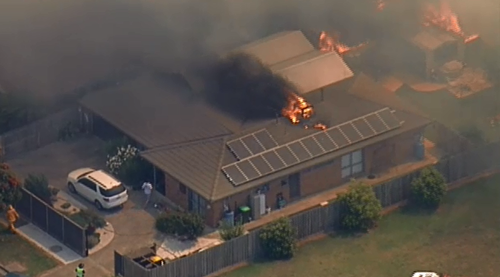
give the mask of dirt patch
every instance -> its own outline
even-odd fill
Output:
[[[3,266],[7,271],[11,272],[15,272],[22,273],[26,271],[28,269],[20,263],[18,262],[10,262]]]

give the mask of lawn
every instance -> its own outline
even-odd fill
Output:
[[[56,261],[51,258],[41,251],[17,235],[12,235],[1,226],[0,227],[0,263],[5,266],[16,262],[26,268],[25,274],[29,276],[36,276],[41,273],[54,267],[57,265]]]
[[[410,276],[413,270],[430,270],[448,273],[453,277],[488,277],[497,276],[500,271],[500,223],[496,211],[500,210],[500,175],[486,181],[478,182],[451,192],[440,209],[434,215],[416,215],[399,211],[383,218],[377,229],[366,235],[356,238],[331,237],[308,244],[300,248],[294,260],[284,262],[255,264],[224,275],[224,277],[333,277],[364,277],[373,276],[396,277]]]

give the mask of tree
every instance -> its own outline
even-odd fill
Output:
[[[265,254],[270,259],[275,260],[292,258],[295,252],[296,248],[296,231],[291,224],[290,220],[284,217],[265,226],[261,231],[259,235],[260,241]]]
[[[21,199],[22,195],[20,190],[21,188],[21,184],[19,180],[12,171],[9,166],[5,163],[0,163],[0,210],[4,209],[6,205],[13,205]]]
[[[346,231],[355,232],[365,232],[374,227],[381,216],[382,207],[380,202],[377,198],[371,187],[360,182],[353,181],[350,185],[348,191],[339,195],[338,200],[341,206],[341,216],[340,220],[341,228]]]
[[[410,195],[410,202],[414,207],[426,209],[436,209],[440,204],[446,195],[447,189],[445,178],[435,168],[431,167],[430,168],[426,168],[421,171],[419,177],[413,180],[411,184]]]

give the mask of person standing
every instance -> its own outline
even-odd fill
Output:
[[[77,277],[84,277],[85,275],[84,264],[82,263],[80,263],[75,270],[76,276]]]
[[[19,218],[19,215],[12,205],[9,205],[6,214],[6,218],[8,222],[8,228],[12,233],[16,233],[15,223],[16,223]]]
[[[146,208],[151,199],[151,195],[153,188],[152,184],[149,182],[144,182],[142,186],[142,190],[143,190],[146,197],[146,202],[145,200],[144,208]]]

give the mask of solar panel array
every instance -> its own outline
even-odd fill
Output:
[[[233,185],[238,186],[261,177],[280,170],[334,151],[358,142],[395,129],[400,127],[402,124],[388,107],[380,110],[313,134],[308,136],[281,146],[274,146],[251,156],[245,151],[245,157],[236,162],[223,167],[222,170],[225,175]]]
[[[246,135],[234,140],[227,142],[228,147],[238,160],[241,160],[261,153],[267,150],[274,148],[278,146],[278,144],[265,128],[251,134]]]

